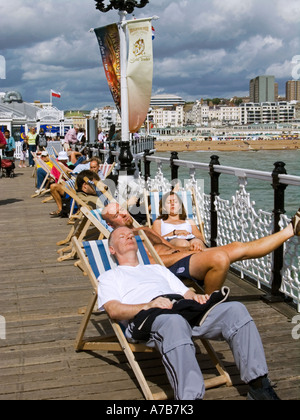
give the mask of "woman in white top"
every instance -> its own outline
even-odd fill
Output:
[[[200,251],[206,249],[204,238],[193,220],[188,220],[184,206],[179,196],[175,192],[171,192],[164,195],[160,203],[160,217],[153,223],[153,230],[170,242],[173,246],[187,248],[192,251]]]

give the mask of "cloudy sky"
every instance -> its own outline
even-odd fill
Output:
[[[154,23],[156,34],[154,45],[154,71],[153,94],[168,93],[180,95],[187,101],[210,97],[227,97],[248,95],[250,79],[258,75],[267,74],[275,75],[279,85],[279,93],[285,95],[285,80],[292,80],[293,57],[300,54],[300,0],[150,0],[150,4],[143,9],[136,9],[136,18],[157,15],[161,18]],[[118,15],[115,10],[105,14],[95,10],[95,0],[1,0],[0,9],[1,22],[0,29],[0,55],[6,60],[6,79],[0,80],[0,91],[18,90],[26,101],[40,100],[44,102],[49,101],[50,89],[61,92],[62,98],[53,101],[61,109],[90,109],[113,103],[105,78],[96,36],[88,30],[118,21]]]

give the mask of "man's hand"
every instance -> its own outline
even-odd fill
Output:
[[[147,310],[152,308],[165,309],[171,309],[173,308],[173,304],[169,299],[161,297],[160,297],[145,305],[144,310]]]
[[[190,235],[190,232],[189,232],[185,230],[176,230],[172,232],[168,235],[171,236],[173,236],[173,233],[175,233],[175,236],[184,236],[186,237]]]
[[[210,296],[208,295],[194,295],[193,300],[197,302],[201,305],[205,304],[210,298]]]
[[[195,293],[190,290],[185,294],[184,298],[188,300],[193,300],[197,302],[202,305],[203,304],[204,304],[210,299],[210,295],[200,295]]]

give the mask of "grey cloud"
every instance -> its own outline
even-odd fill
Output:
[[[136,10],[136,17],[159,15],[160,19],[152,24],[156,28],[154,46],[154,72],[153,91],[179,94],[188,100],[198,99],[202,96],[231,96],[248,92],[249,78],[267,72],[273,72],[280,85],[280,92],[284,92],[284,82],[292,76],[289,66],[293,56],[300,54],[299,28],[300,14],[299,0],[219,0],[150,0],[149,6]],[[112,102],[105,78],[96,37],[88,32],[91,27],[105,26],[118,20],[116,11],[103,14],[96,10],[94,0],[11,0],[0,5],[2,19],[0,30],[0,54],[7,59],[7,80],[0,80],[0,90],[17,89],[21,91],[26,100],[47,100],[50,88],[62,91],[62,98],[59,103],[64,108],[99,107]]]

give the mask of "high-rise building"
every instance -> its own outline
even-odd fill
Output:
[[[163,95],[157,95],[152,97],[150,107],[157,108],[176,108],[176,106],[184,106],[186,102],[180,97],[173,95],[165,94]]]
[[[259,76],[250,81],[250,102],[256,103],[269,102],[274,102],[276,98],[275,97],[276,95],[275,76]]]
[[[291,81],[287,81],[286,86],[286,97],[287,101],[300,101],[300,81],[293,80]]]

